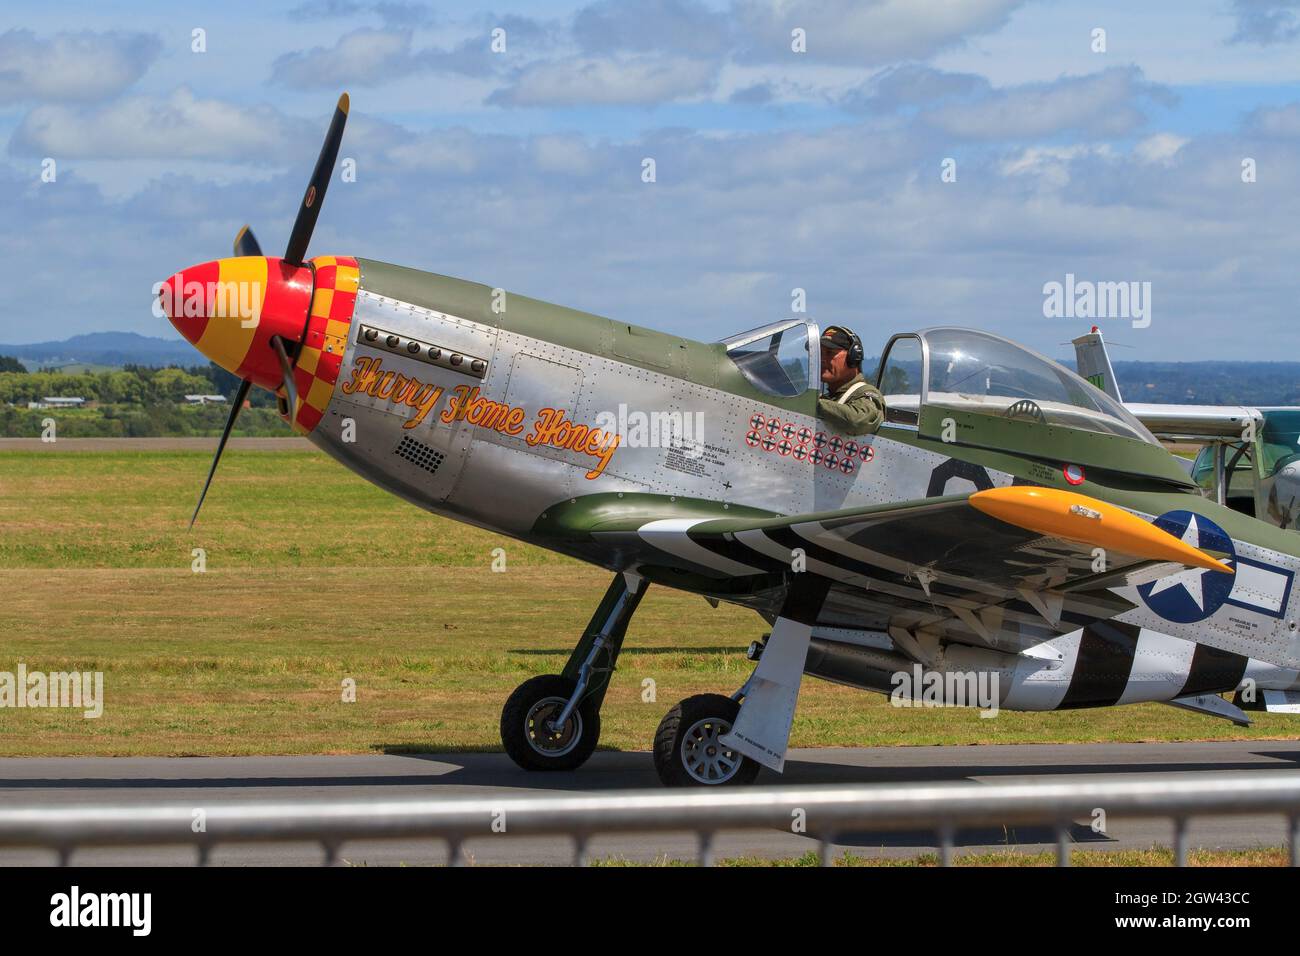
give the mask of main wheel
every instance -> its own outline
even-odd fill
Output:
[[[739,703],[723,695],[705,694],[685,699],[671,709],[660,724],[655,736],[653,753],[655,766],[661,781],[667,786],[707,786],[740,785],[752,783],[761,768],[758,763],[721,743],[719,737],[731,731],[739,711]]]
[[[524,682],[509,697],[502,711],[500,732],[504,748],[513,761],[523,769],[535,771],[564,771],[576,769],[588,759],[596,747],[600,732],[599,712],[589,698],[581,703],[559,728],[550,725],[560,716],[576,687],[573,681],[557,675],[542,675]]]

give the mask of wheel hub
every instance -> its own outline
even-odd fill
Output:
[[[715,785],[724,783],[731,779],[741,767],[743,756],[722,743],[719,738],[731,731],[731,722],[720,718],[706,718],[698,721],[686,730],[682,738],[681,757],[687,773],[698,782]]]
[[[525,717],[525,736],[531,748],[541,756],[553,758],[566,755],[576,747],[581,740],[583,727],[581,715],[576,708],[563,725],[556,727],[554,721],[562,712],[568,701],[563,697],[546,697],[534,703]]]

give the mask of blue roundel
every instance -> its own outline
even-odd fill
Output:
[[[1166,620],[1177,623],[1194,623],[1209,618],[1224,604],[1232,590],[1235,576],[1216,571],[1191,568],[1139,586],[1137,590],[1142,599],[1153,612]],[[1235,550],[1231,537],[1220,527],[1206,517],[1184,510],[1175,510],[1160,516],[1153,522],[1156,526],[1187,543],[1204,550],[1224,553],[1223,562],[1235,569]]]

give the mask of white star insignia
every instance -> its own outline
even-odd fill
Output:
[[[1205,611],[1203,576],[1211,572],[1207,570],[1193,568],[1159,579],[1155,582],[1148,595],[1148,599],[1170,588],[1182,587],[1201,612]],[[1199,529],[1194,515],[1189,521],[1187,528],[1181,537],[1181,541],[1199,549]]]

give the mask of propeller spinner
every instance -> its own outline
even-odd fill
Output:
[[[160,290],[163,308],[176,329],[210,360],[242,378],[189,526],[193,527],[235,423],[252,386],[285,391],[290,411],[297,403],[293,364],[305,333],[313,288],[313,271],[304,259],[335,165],[349,109],[349,96],[341,94],[316,164],[293,225],[283,258],[265,257],[255,236],[246,224],[234,238],[234,257],[192,266],[173,275]]]

